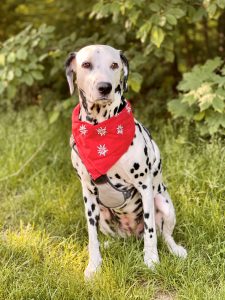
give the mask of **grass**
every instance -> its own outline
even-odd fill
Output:
[[[177,225],[174,233],[176,240],[188,248],[188,259],[183,261],[172,256],[160,238],[158,245],[161,262],[153,273],[143,263],[143,241],[132,238],[126,240],[120,239],[112,239],[109,249],[102,248],[103,263],[102,269],[93,282],[85,283],[83,273],[88,261],[87,244],[87,233],[80,184],[73,171],[70,160],[70,151],[68,141],[70,133],[70,121],[66,123],[59,121],[50,127],[45,114],[35,109],[30,109],[19,114],[13,113],[0,116],[0,231],[0,299],[61,299],[85,299],[106,300],[139,299],[143,300],[158,299],[214,299],[219,300],[225,299],[225,271],[224,262],[225,246],[224,242],[225,150],[222,140],[205,141],[193,136],[188,138],[187,129],[177,133],[171,124],[167,125],[161,123],[151,131],[161,150],[164,164],[164,177],[175,205],[177,214]],[[108,239],[100,234],[100,241],[104,242]],[[141,116],[145,123],[150,121]]]

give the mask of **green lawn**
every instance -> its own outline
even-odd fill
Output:
[[[225,251],[224,236],[225,170],[225,147],[221,140],[206,141],[194,136],[188,137],[186,128],[178,133],[173,130],[173,126],[160,122],[157,127],[149,123],[154,138],[159,145],[162,153],[164,168],[164,177],[167,184],[177,212],[177,224],[174,235],[177,241],[188,248],[188,259],[183,261],[171,255],[160,238],[158,244],[161,263],[154,272],[147,269],[143,262],[143,241],[133,239],[112,239],[109,249],[102,248],[103,263],[101,271],[92,282],[85,283],[83,273],[88,261],[86,223],[80,185],[71,166],[69,145],[70,123],[60,121],[49,127],[47,117],[37,109],[33,108],[19,114],[13,113],[0,115],[0,224],[1,228],[0,257],[0,299],[61,299],[116,299],[149,299],[165,300],[172,299],[225,299],[225,276],[224,257]],[[102,243],[109,238],[99,235]]]

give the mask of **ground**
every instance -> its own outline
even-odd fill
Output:
[[[174,235],[176,240],[188,249],[188,260],[181,260],[171,255],[160,238],[158,246],[161,263],[154,271],[149,271],[143,262],[143,241],[132,238],[125,240],[111,238],[109,248],[102,247],[103,267],[93,282],[84,283],[83,272],[87,264],[88,255],[87,248],[87,232],[80,184],[71,166],[69,144],[70,120],[59,121],[50,126],[46,115],[33,107],[23,112],[0,114],[0,228],[1,232],[0,253],[0,299],[8,300],[27,299],[80,299],[109,300],[136,299],[146,300],[155,299],[159,300],[184,299],[225,299],[225,246],[224,242],[225,150],[224,142],[220,139],[204,140],[196,136],[188,134],[187,127],[181,128],[178,132],[173,125],[162,122],[157,126],[149,121],[151,131],[161,150],[163,161],[164,177],[175,206],[177,214],[177,224]],[[100,234],[100,240],[102,244],[108,239]]]

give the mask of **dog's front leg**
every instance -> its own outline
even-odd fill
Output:
[[[154,201],[152,183],[152,179],[148,176],[145,181],[138,188],[138,189],[142,196],[143,207],[144,227],[144,261],[147,266],[152,269],[154,268],[154,264],[159,262],[158,252],[157,247],[157,239],[155,221],[155,214]]]
[[[90,279],[100,267],[101,265],[102,260],[99,247],[99,243],[97,234],[97,230],[100,213],[99,209],[99,205],[97,203],[96,194],[95,196],[93,192],[92,194],[89,188],[88,190],[85,184],[82,185],[83,190],[83,194],[85,206],[85,212],[87,220],[88,229],[89,245],[88,243],[89,257],[89,261],[88,265],[85,270],[84,274],[86,279]]]

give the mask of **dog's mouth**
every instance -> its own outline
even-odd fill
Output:
[[[107,97],[100,97],[96,99],[95,102],[99,104],[104,103],[105,104],[107,102],[111,103],[112,101],[113,100]]]

